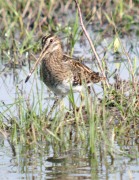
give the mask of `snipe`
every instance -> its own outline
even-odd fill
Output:
[[[41,74],[43,82],[53,91],[55,95],[62,96],[64,96],[68,94],[72,87],[73,92],[81,91],[83,87],[84,82],[89,87],[90,87],[92,83],[97,83],[102,80],[106,78],[99,76],[99,73],[95,72],[94,72],[86,66],[82,64],[78,61],[64,54],[62,48],[60,39],[56,36],[50,35],[48,36],[44,36],[42,39],[42,50],[38,59],[35,64],[33,68],[27,77],[25,81],[26,82],[28,81],[31,75],[34,71],[37,65],[41,62]]]

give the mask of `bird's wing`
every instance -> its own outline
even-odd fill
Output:
[[[90,69],[90,68],[85,65],[81,63],[77,60],[74,59],[70,57],[65,55],[64,58],[64,64],[66,64],[68,69],[70,69],[74,75],[74,81],[76,81],[72,84],[81,84],[83,80],[84,81],[87,83],[94,82],[92,83],[97,83],[103,79],[104,79],[104,78],[100,76],[98,72],[95,72]]]

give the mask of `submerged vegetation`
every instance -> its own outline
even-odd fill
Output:
[[[78,56],[79,60],[88,63],[93,64],[93,68],[97,68],[102,73],[91,49],[81,28],[77,8],[74,1],[70,0],[52,0],[48,1],[42,0],[26,0],[22,1],[0,0],[0,63],[0,84],[1,92],[6,90],[3,86],[11,90],[1,96],[0,103],[0,132],[9,143],[14,155],[35,157],[34,156],[38,157],[38,153],[43,158],[44,154],[49,156],[52,148],[54,157],[47,160],[54,163],[59,161],[65,163],[65,159],[71,161],[67,154],[76,156],[74,150],[79,151],[77,158],[90,157],[92,171],[91,176],[97,179],[98,175],[96,171],[98,164],[104,161],[104,165],[107,170],[116,160],[118,155],[132,159],[138,159],[139,129],[139,90],[138,75],[139,45],[136,39],[139,39],[139,31],[138,27],[139,23],[139,0],[112,0],[114,1],[107,0],[103,1],[99,0],[93,1],[82,0],[80,5],[85,26],[92,39],[93,43],[101,61],[102,66],[108,82],[108,87],[105,83],[99,84],[98,88],[93,87],[90,99],[85,91],[83,95],[85,102],[79,101],[79,95],[74,96],[72,92],[57,108],[52,115],[51,120],[47,120],[47,115],[50,109],[53,95],[47,89],[40,81],[38,77],[38,72],[34,74],[30,83],[25,85],[24,81],[33,63],[41,50],[41,36],[51,33],[57,34],[63,41],[64,50],[70,55]],[[71,102],[65,105],[65,101]],[[4,99],[4,95],[9,96]],[[89,161],[81,159],[84,162]]]

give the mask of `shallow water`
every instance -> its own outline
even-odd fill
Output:
[[[45,151],[38,154],[33,154],[29,153],[28,147],[24,147],[24,155],[22,152],[22,156],[19,152],[19,157],[14,157],[12,153],[11,148],[7,141],[2,138],[1,136],[0,141],[1,139],[0,148],[1,146],[0,155],[0,167],[1,179],[112,179],[110,180],[117,179],[139,179],[138,159],[133,159],[125,157],[122,155],[117,156],[114,160],[109,156],[106,158],[101,157],[99,153],[97,159],[87,154],[83,149],[79,149],[74,147],[74,149],[69,151],[62,154],[57,158],[54,157],[53,151],[50,144],[49,153],[43,149]],[[18,152],[21,149],[20,144],[17,148]]]
[[[39,155],[37,152],[36,154],[23,145],[19,144],[16,148],[18,156],[14,156],[10,144],[1,134],[0,139],[0,169],[1,179],[70,179],[139,179],[138,154],[134,160],[126,156],[120,155],[120,148],[115,141],[115,146],[119,151],[113,160],[109,155],[103,157],[101,153],[101,149],[98,148],[98,152],[100,151],[97,158],[92,156],[84,149],[82,145],[73,144],[69,151],[65,151],[55,157],[54,149],[51,144],[40,144]],[[39,79],[39,73],[34,73],[31,77],[28,83],[25,84],[24,82],[29,70],[27,66],[20,68],[14,69],[6,67],[6,70],[4,64],[8,61],[5,59],[2,64],[0,68],[0,112],[6,116],[7,118],[12,116],[18,116],[18,104],[14,103],[18,100],[21,93],[23,95],[24,99],[21,98],[22,103],[29,98],[31,99],[31,103],[37,104],[37,97],[39,96],[43,105],[44,110],[49,104],[51,106],[53,101],[51,100],[53,95]],[[129,72],[127,66],[127,58],[123,55],[122,59],[116,59],[116,55],[108,51],[106,56],[108,60],[108,68],[111,73],[117,68],[119,71],[120,76],[123,80],[127,80],[129,77]],[[137,37],[131,36],[132,42],[129,43],[130,39],[126,38],[122,39],[124,45],[127,51],[133,59],[132,63],[136,63],[137,70],[138,72],[139,58],[139,43]],[[91,58],[91,53],[87,53],[89,49],[88,42],[85,47],[81,46],[78,42],[75,47],[75,56],[83,56],[86,58]],[[101,42],[101,46],[97,47],[97,52],[102,52],[105,47],[107,47],[111,40],[110,38],[106,38]],[[102,95],[102,90],[100,85],[95,85],[95,89],[96,93],[98,93],[101,98]],[[85,62],[89,67],[96,70],[94,63]],[[68,106],[68,99],[64,98],[65,106]],[[138,152],[139,147],[135,144],[135,152]],[[134,47],[132,50],[130,47],[133,42]],[[109,78],[111,83],[114,81],[113,78]],[[103,59],[103,53],[99,56]],[[76,97],[78,100],[78,93]],[[37,113],[39,114],[39,108]]]
[[[40,80],[39,73],[39,69],[36,74],[34,72],[31,77],[27,83],[24,82],[29,72],[28,66],[24,66],[20,68],[14,69],[12,69],[4,66],[7,64],[7,60],[5,58],[2,64],[1,63],[0,72],[0,102],[4,102],[5,104],[9,104],[14,103],[17,97],[17,90],[22,91],[25,97],[31,96],[34,101],[35,99],[33,96],[37,94],[37,91],[43,96],[42,101],[45,101],[42,103],[46,103],[46,99],[50,99],[54,97],[53,95]],[[124,55],[117,55],[111,52],[112,51],[107,51],[106,57],[105,61],[107,62],[108,70],[110,74],[116,70],[114,69],[116,69],[122,80],[127,80],[130,78],[129,73],[129,69],[127,59],[128,58]],[[132,58],[132,62],[131,63],[135,65],[136,69],[135,68],[137,74],[139,69],[138,67],[139,65],[138,57],[139,59],[139,43],[138,38],[133,36],[129,37],[125,37],[122,41],[123,45],[131,58]],[[92,61],[91,54],[89,51],[89,46],[87,42],[86,41],[85,46],[82,46],[78,43],[76,43],[74,56],[77,57],[84,57],[84,63],[89,67],[95,71],[98,71],[94,63],[94,56]],[[111,43],[112,39],[108,38],[106,38],[101,42],[101,46],[98,46],[97,51],[101,59],[102,57],[103,59],[103,49],[105,48]],[[102,90],[99,83],[95,85],[94,86],[94,87],[97,93],[101,93],[103,91]],[[113,77],[109,79],[110,83],[114,83]],[[0,111],[2,112],[1,105],[0,107]],[[131,47],[132,46],[135,48],[131,49]],[[36,85],[38,89],[36,90]],[[121,51],[119,48],[119,52]]]

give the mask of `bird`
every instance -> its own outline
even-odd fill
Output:
[[[105,77],[100,76],[98,72],[95,72],[91,70],[91,69],[74,58],[64,54],[61,41],[59,37],[58,36],[49,34],[48,36],[43,36],[42,39],[42,50],[34,66],[28,75],[25,81],[25,83],[27,82],[39,63],[41,62],[40,73],[41,78],[42,80],[51,91],[58,97],[59,97],[54,103],[53,108],[55,105],[57,101],[58,103],[58,99],[60,99],[68,94],[71,90],[71,88],[73,92],[82,92],[85,83],[87,87],[90,87],[93,83],[97,83],[105,79]]]

